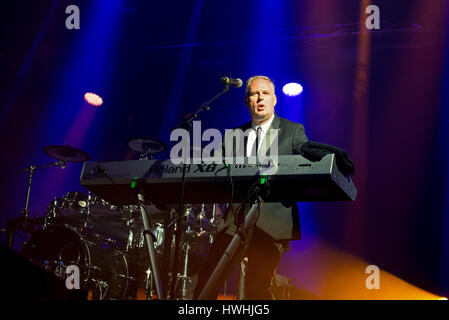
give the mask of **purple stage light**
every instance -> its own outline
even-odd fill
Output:
[[[84,96],[85,101],[91,105],[95,106],[99,106],[103,104],[103,100],[102,99],[99,95],[89,92],[86,92]]]
[[[283,91],[285,95],[290,96],[297,96],[302,93],[303,89],[303,87],[298,83],[291,82],[283,86],[282,92]]]

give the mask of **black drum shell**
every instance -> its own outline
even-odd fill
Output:
[[[80,271],[80,288],[92,292],[92,299],[126,299],[129,292],[131,277],[129,276],[128,259],[126,255],[117,248],[115,244],[110,242],[99,234],[94,233],[68,226],[52,225],[34,231],[30,239],[25,243],[22,254],[31,261],[49,271],[58,274],[58,267],[62,266],[66,267],[73,264],[77,265]],[[105,285],[100,292],[99,287],[100,283]]]

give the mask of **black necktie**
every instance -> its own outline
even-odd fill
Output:
[[[256,132],[256,137],[255,142],[252,149],[251,156],[256,155],[256,157],[257,157],[259,150],[259,143],[260,133],[262,129],[259,125],[255,130]]]

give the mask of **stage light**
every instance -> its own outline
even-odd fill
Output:
[[[98,95],[94,93],[88,92],[84,94],[84,97],[85,101],[91,105],[95,106],[99,106],[103,104],[103,102],[102,98]]]
[[[285,95],[290,96],[296,96],[302,93],[303,89],[303,87],[298,83],[291,82],[283,86],[282,92],[283,91]]]

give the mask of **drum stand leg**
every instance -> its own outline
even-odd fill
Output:
[[[239,276],[238,285],[238,291],[237,300],[245,300],[245,286],[246,274],[248,262],[248,258],[246,257],[241,261],[240,266]]]
[[[153,274],[152,273],[151,268],[148,268],[147,272],[146,270],[145,287],[145,292],[147,300],[151,300],[153,298],[154,292]]]
[[[162,290],[159,270],[158,265],[156,258],[154,246],[153,235],[151,235],[149,218],[145,208],[144,207],[145,200],[143,195],[140,191],[138,194],[138,199],[140,203],[140,207],[142,218],[144,229],[144,234],[150,259],[150,265],[156,290],[157,295],[159,300],[163,300]]]
[[[88,195],[86,207],[86,217],[84,225],[84,228],[87,228],[90,222],[91,216],[91,211],[92,199],[92,195],[90,191],[89,190]]]
[[[190,292],[191,294],[192,288],[191,289],[192,280],[188,275],[188,262],[189,257],[190,245],[187,241],[184,246],[185,250],[184,261],[183,271],[183,275],[178,273],[177,278],[177,282],[176,286],[178,289],[178,294],[177,299],[182,300],[188,300],[192,298],[188,296]]]

